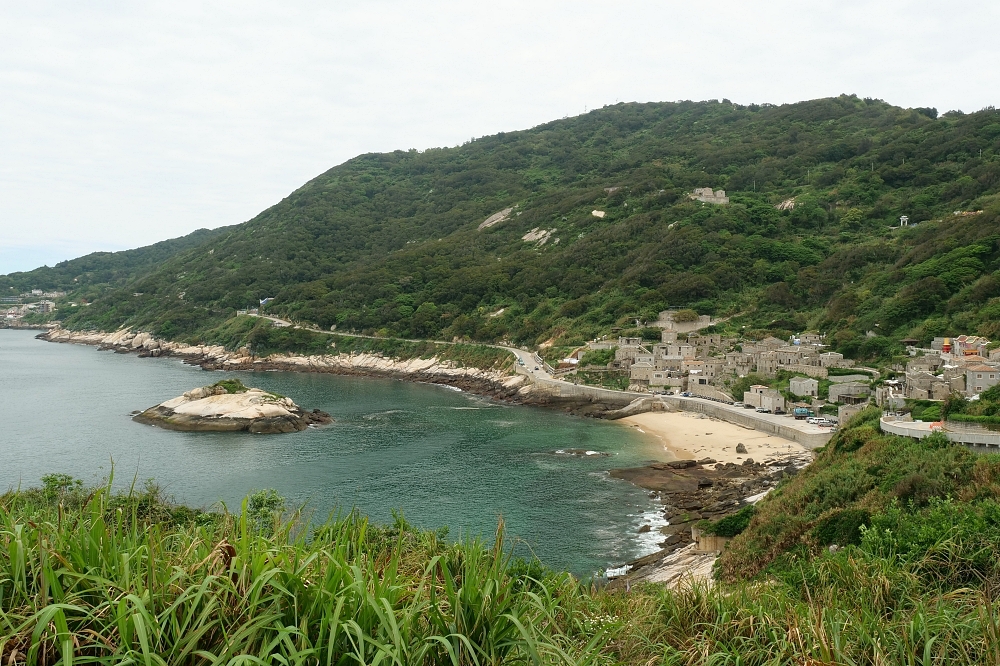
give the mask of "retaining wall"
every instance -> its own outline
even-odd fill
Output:
[[[756,412],[728,410],[718,403],[702,400],[694,400],[671,396],[658,396],[647,393],[620,391],[589,386],[571,384],[567,382],[537,378],[533,378],[534,383],[557,397],[583,399],[615,405],[626,406],[638,398],[651,399],[659,399],[672,409],[700,413],[752,429],[775,435],[801,444],[808,449],[814,449],[826,445],[833,433],[806,433],[792,426],[773,422],[760,416]]]
[[[946,430],[942,428],[932,431],[928,429],[919,429],[913,426],[911,421],[888,421],[880,418],[880,428],[885,432],[892,434],[920,439],[930,436],[934,432],[939,432],[945,435],[950,441],[968,446],[974,449],[980,448],[995,449],[1000,448],[1000,432],[980,431],[962,431]]]
[[[825,446],[832,436],[831,432],[811,433],[806,433],[792,426],[779,423],[763,418],[756,413],[748,410],[738,411],[726,409],[720,404],[698,400],[689,400],[667,396],[660,398],[677,409],[705,414],[728,422],[779,436],[786,439],[800,443],[807,449],[813,449]]]

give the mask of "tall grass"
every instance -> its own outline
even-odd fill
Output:
[[[43,488],[0,495],[0,664],[463,664],[875,665],[1000,664],[1000,502],[936,500],[921,508],[896,504],[873,517],[859,544],[809,555],[796,550],[766,574],[740,583],[695,584],[675,591],[652,585],[609,592],[509,556],[501,523],[493,541],[446,542],[439,533],[416,530],[401,519],[385,527],[354,512],[317,525],[269,511],[281,503],[244,500],[241,513],[203,513],[166,503],[153,485],[119,495],[106,488],[86,489],[63,475],[49,475]]]
[[[314,530],[303,530],[299,521],[278,522],[268,537],[241,513],[178,520],[167,510],[151,515],[149,498],[137,493],[123,498],[102,487],[78,502],[47,502],[13,492],[0,499],[0,659],[3,663],[206,664],[420,664],[584,663],[596,656],[602,638],[577,636],[574,604],[563,599],[581,594],[572,577],[547,573],[538,580],[522,574],[504,552],[502,526],[492,547],[477,540],[453,545],[405,526],[377,527],[355,513],[333,519]]]

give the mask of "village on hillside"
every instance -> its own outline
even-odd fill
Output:
[[[873,368],[856,367],[856,362],[828,349],[822,333],[804,332],[785,341],[771,336],[755,342],[701,331],[717,323],[707,315],[679,322],[675,310],[661,312],[657,321],[649,325],[662,330],[659,344],[636,337],[595,340],[563,362],[559,376],[570,381],[581,381],[573,375],[586,376],[586,371],[627,373],[629,391],[657,393],[679,393],[732,403],[770,413],[822,413],[836,416],[841,423],[872,402],[888,410],[904,408],[907,399],[941,401],[955,392],[971,399],[1000,382],[1000,349],[987,350],[991,342],[983,337],[962,335],[954,338],[936,338],[927,349],[918,346],[918,340],[905,340],[908,361],[891,366],[896,375],[887,378]],[[593,351],[613,352],[613,357],[603,369],[581,365],[581,360]],[[764,381],[750,386],[740,379],[754,377]]]
[[[44,291],[40,289],[32,289],[31,291],[14,296],[6,296],[0,297],[0,306],[3,310],[3,315],[0,319],[0,327],[17,328],[24,325],[24,318],[33,314],[50,314],[56,310],[56,303],[52,299],[65,297],[67,293],[60,291]]]

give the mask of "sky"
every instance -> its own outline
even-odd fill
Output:
[[[99,250],[116,251],[250,219],[316,175],[360,153],[458,145],[474,137],[525,128],[620,101],[731,99],[739,103],[786,103],[853,92],[903,106],[974,111],[1000,102],[1000,42],[989,34],[1000,18],[1000,3],[984,1],[770,0],[759,4],[742,1],[464,1],[193,2],[0,0],[0,274],[48,265]]]

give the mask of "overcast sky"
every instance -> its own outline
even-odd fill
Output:
[[[95,251],[138,247],[195,230],[245,221],[321,172],[361,152],[456,145],[472,137],[528,127],[614,102],[728,98],[738,102],[789,102],[847,93],[881,98],[893,104],[973,111],[1000,102],[1000,44],[992,34],[1000,22],[1000,3],[983,1],[798,1],[516,2],[256,2],[190,2],[0,0],[0,273],[29,269]]]

